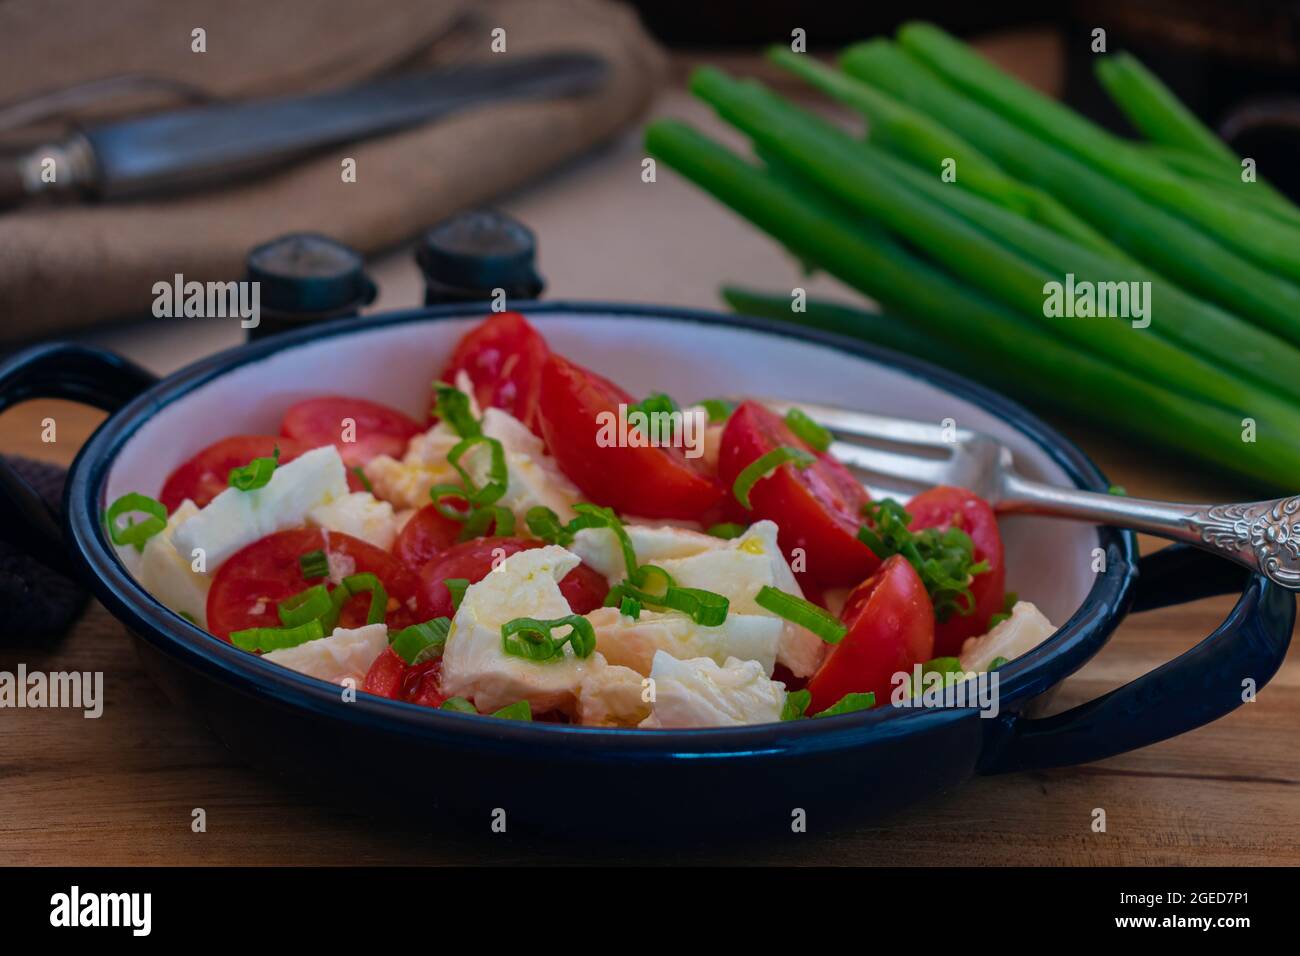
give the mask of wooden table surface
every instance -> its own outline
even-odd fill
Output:
[[[535,843],[513,835],[490,837],[416,834],[302,799],[238,764],[213,737],[184,720],[141,672],[128,633],[94,602],[75,631],[52,652],[0,651],[0,670],[103,670],[106,705],[98,721],[71,710],[0,710],[0,864],[246,864],[479,863],[615,860],[661,862],[658,851],[641,846],[622,849],[579,841],[563,845]],[[1209,726],[1143,750],[1087,766],[979,779],[878,825],[804,834],[756,845],[718,842],[673,848],[662,862],[829,864],[1297,864],[1300,852],[1300,655],[1294,645],[1285,666],[1255,701]],[[543,236],[542,266],[556,295],[671,301],[712,307],[719,280],[752,278],[772,289],[800,273],[777,249],[681,184],[661,177],[663,192],[629,189],[624,176],[639,169],[640,150],[633,135],[592,160],[506,202]],[[1224,597],[1131,617],[1096,659],[1065,681],[1053,705],[1058,710],[1097,697],[1176,656],[1211,631],[1232,604]],[[1230,482],[1203,478],[1146,450],[1058,421],[1129,494],[1187,500],[1245,500],[1250,492]],[[0,415],[0,450],[68,463],[101,416],[64,402],[38,401]],[[100,336],[162,372],[237,338],[237,330],[155,325]],[[378,264],[382,306],[415,302],[418,283],[405,253]],[[707,122],[685,96],[669,93],[658,110]],[[603,209],[603,219],[637,216],[643,228],[598,231],[591,208]],[[58,421],[58,443],[41,443],[41,419]],[[1017,63],[1033,59],[1042,46],[1008,48]],[[191,812],[206,810],[207,832],[191,832]],[[1092,832],[1093,810],[1106,809],[1107,832]],[[827,279],[810,284],[819,293],[846,295]],[[674,226],[671,244],[653,226]]]

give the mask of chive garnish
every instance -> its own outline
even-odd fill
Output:
[[[452,601],[453,609],[458,610],[465,593],[470,583],[468,579],[460,578],[443,579],[443,584],[447,587]]]
[[[134,546],[138,551],[142,551],[147,540],[164,529],[167,523],[167,511],[162,503],[148,496],[137,493],[128,493],[115,500],[108,508],[105,515],[109,535],[114,544],[121,546]],[[137,522],[129,518],[124,526],[117,522],[120,517],[136,512],[148,515],[147,519]]]
[[[304,554],[299,557],[300,570],[304,579],[309,579],[327,576],[329,572],[328,557],[323,550],[318,549]]]
[[[545,506],[534,506],[528,510],[525,516],[525,522],[530,532],[539,539],[549,544],[567,547],[572,544],[573,536],[565,526],[560,521],[555,511]]]
[[[449,698],[441,703],[438,709],[470,714],[478,714],[477,710],[469,700],[460,696]]]
[[[782,618],[805,628],[830,645],[839,643],[847,632],[847,627],[823,608],[804,599],[770,586],[762,586],[754,600],[758,605]]]
[[[573,614],[549,620],[522,617],[506,622],[501,628],[504,653],[540,663],[563,657],[563,644],[570,643],[577,658],[586,658],[594,651],[596,642],[594,629],[590,621],[580,615]],[[556,638],[552,632],[561,627],[569,627],[569,632],[561,637]]]
[[[280,452],[278,445],[273,448],[273,455],[269,457],[260,457],[252,459],[247,465],[231,469],[228,476],[229,486],[245,492],[262,488],[268,484],[279,462]]]
[[[313,619],[299,625],[285,628],[259,627],[231,632],[229,638],[232,644],[248,651],[260,651],[264,652],[290,648],[326,636],[320,619]]]
[[[443,382],[435,382],[433,386],[435,397],[434,414],[440,419],[446,421],[453,430],[464,439],[481,435],[481,425],[471,414],[469,396],[453,386]]]
[[[289,627],[295,627],[326,616],[330,613],[333,603],[328,589],[323,585],[315,585],[278,603],[277,612],[282,625]]]
[[[729,401],[721,399],[707,399],[698,403],[706,412],[710,424],[718,424],[726,421],[734,410],[735,404]]]
[[[750,501],[750,493],[754,485],[761,480],[770,477],[778,468],[787,463],[791,463],[797,468],[806,468],[816,460],[809,452],[789,446],[781,446],[764,454],[744,468],[737,477],[733,486],[733,493],[737,501],[748,510],[752,508]]]
[[[815,421],[800,408],[790,408],[785,417],[785,422],[792,432],[812,448],[819,452],[825,452],[830,446],[833,439],[830,431]]]
[[[528,721],[532,720],[531,706],[527,699],[501,708],[491,714],[491,716],[504,719]]]
[[[441,656],[449,633],[451,621],[446,617],[439,617],[403,629],[392,636],[390,643],[392,650],[409,665],[421,663],[433,657]]]
[[[723,539],[730,540],[739,537],[745,533],[747,526],[736,523],[727,522],[713,525],[707,529],[707,534]]]
[[[954,613],[967,617],[975,612],[975,602],[970,586],[972,576],[989,571],[988,562],[974,560],[974,545],[969,535],[957,528],[927,528],[915,533],[908,529],[913,517],[893,498],[870,503],[863,508],[869,522],[859,529],[858,538],[881,560],[900,553],[911,563],[929,592],[938,622],[944,622]]]

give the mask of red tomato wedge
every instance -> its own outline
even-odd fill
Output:
[[[990,571],[973,576],[971,589],[975,602],[974,614],[967,616],[952,613],[946,621],[936,623],[935,656],[959,656],[964,639],[987,632],[990,617],[1002,609],[1005,587],[1004,549],[994,511],[986,501],[966,489],[949,486],[939,486],[915,496],[906,506],[913,519],[909,527],[913,532],[928,528],[955,527],[967,533],[973,541],[975,561],[987,561]]]
[[[161,490],[159,499],[170,514],[188,497],[201,509],[229,486],[229,474],[232,469],[246,465],[255,458],[272,456],[277,446],[280,452],[279,463],[284,464],[313,447],[295,439],[268,435],[236,435],[213,443],[176,468],[168,477]]]
[[[232,555],[215,573],[207,601],[208,630],[226,640],[231,632],[254,627],[280,627],[276,604],[314,584],[326,583],[324,578],[306,580],[301,573],[299,557],[320,549],[348,573],[374,573],[384,585],[389,597],[388,623],[391,628],[402,628],[435,615],[422,615],[417,600],[417,578],[385,551],[349,535],[312,528],[285,530],[258,540]],[[339,626],[354,628],[365,624],[370,598],[369,594],[358,594],[349,601],[340,615]]]
[[[464,525],[441,514],[433,504],[422,506],[404,525],[393,546],[393,554],[400,562],[413,571],[417,571],[428,561],[456,544]]]
[[[401,699],[401,691],[402,679],[409,665],[389,647],[384,650],[373,662],[365,678],[362,689],[366,692],[374,695],[391,699]]]
[[[552,354],[543,369],[540,411],[543,438],[562,471],[593,501],[622,513],[646,517],[697,519],[720,506],[723,491],[700,459],[687,458],[683,449],[674,447],[626,447],[600,442],[600,436],[618,416],[619,407],[636,403],[628,393],[599,375]]]
[[[473,539],[453,546],[428,562],[419,572],[422,606],[431,610],[429,617],[442,616],[453,617],[455,613],[450,593],[443,582],[448,579],[466,579],[470,584],[480,582],[494,568],[494,563],[518,552],[544,546],[541,542],[509,537],[489,537]],[[561,580],[559,588],[575,614],[585,614],[601,606],[609,589],[605,578],[587,565],[579,565]]]
[[[312,448],[333,444],[337,447],[347,468],[363,465],[381,454],[401,459],[411,438],[425,429],[401,411],[368,400],[341,396],[325,396],[301,401],[288,408],[283,418],[280,431],[283,436],[297,439]],[[344,437],[353,437],[355,441],[346,441]],[[348,425],[349,421],[354,424],[354,430]]]
[[[934,610],[924,584],[905,558],[896,554],[886,560],[875,574],[856,588],[848,598],[841,618],[849,629],[843,639],[833,646],[820,667],[806,685],[812,697],[808,713],[815,714],[832,706],[849,693],[875,692],[877,707],[887,702],[892,692],[894,675],[900,672],[910,672],[913,666],[934,657]]]
[[[375,660],[365,678],[363,690],[374,695],[437,708],[447,699],[440,687],[441,657],[410,666],[389,647]]]
[[[880,564],[876,556],[856,537],[863,520],[862,508],[869,500],[869,494],[844,466],[827,455],[814,452],[777,415],[754,401],[745,401],[731,414],[723,433],[718,466],[719,476],[730,495],[740,472],[763,455],[782,446],[791,446],[815,455],[815,462],[802,470],[789,462],[752,486],[749,496],[752,507],[748,520],[770,519],[778,525],[780,544],[793,565],[821,585],[831,587],[859,583]],[[801,569],[794,549],[802,549],[805,565]]]
[[[507,312],[490,316],[461,339],[441,377],[442,381],[455,385],[457,373],[464,371],[473,383],[475,399],[482,408],[493,407],[506,411],[539,435],[538,408],[542,369],[551,352],[544,339],[519,312]]]

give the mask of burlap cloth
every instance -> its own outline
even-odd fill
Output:
[[[628,8],[599,0],[223,0],[5,0],[0,3],[0,99],[10,103],[43,91],[122,73],[142,73],[192,84],[217,97],[230,99],[333,88],[384,73],[498,56],[489,49],[494,27],[506,30],[507,56],[571,48],[595,52],[609,61],[610,77],[602,91],[584,98],[489,106],[386,137],[350,144],[233,187],[172,198],[119,204],[26,207],[0,215],[0,341],[46,336],[108,319],[149,313],[153,284],[178,272],[200,281],[239,278],[248,248],[287,231],[322,231],[369,253],[400,243],[447,214],[499,195],[620,131],[646,108],[663,73],[663,57]],[[154,94],[68,118],[74,121],[184,104],[177,98]],[[60,130],[46,127],[0,134],[0,148],[42,140]],[[356,158],[357,182],[344,184],[340,172],[343,157]],[[207,53],[191,52],[191,30],[206,29]]]

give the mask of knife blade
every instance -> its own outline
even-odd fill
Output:
[[[97,200],[118,200],[212,185],[275,167],[319,149],[403,129],[482,104],[506,100],[542,99],[587,93],[598,88],[608,71],[601,58],[586,53],[553,53],[402,75],[321,93],[184,109],[89,126],[63,142],[40,147],[19,158],[7,174],[0,172],[0,201],[18,201],[41,193],[76,189]],[[58,174],[51,183],[41,173],[52,156]]]

